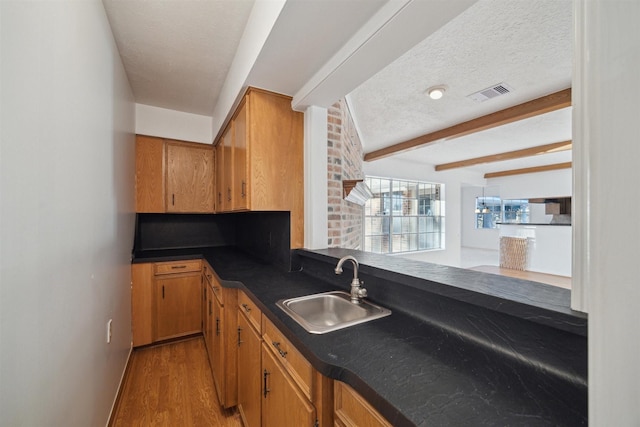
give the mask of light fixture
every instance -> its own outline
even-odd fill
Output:
[[[490,212],[489,208],[486,205],[485,201],[485,197],[484,186],[482,188],[482,209],[479,208],[481,207],[476,206],[475,211],[476,214],[481,213],[485,214]]]
[[[438,86],[434,86],[427,89],[427,93],[430,98],[434,100],[438,100],[438,99],[442,98],[446,90],[446,86],[444,85],[436,85]]]

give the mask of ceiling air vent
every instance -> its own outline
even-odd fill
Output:
[[[503,95],[507,94],[513,91],[513,88],[508,85],[504,83],[500,83],[467,96],[469,98],[477,102],[483,102],[490,99]]]

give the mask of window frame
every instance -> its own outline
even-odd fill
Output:
[[[365,181],[375,196],[367,202],[363,211],[362,232],[363,250],[367,252],[386,254],[402,254],[445,249],[445,239],[444,184],[413,180],[386,177],[366,176]]]

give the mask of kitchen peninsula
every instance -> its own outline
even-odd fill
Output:
[[[170,250],[142,250],[135,253],[134,264],[201,257],[210,264],[223,287],[242,290],[322,376],[349,384],[394,426],[433,425],[585,425],[587,418],[587,382],[586,315],[569,310],[569,291],[536,283],[438,265],[423,263],[345,249],[297,250],[293,253],[291,272],[235,247],[219,247]],[[348,290],[349,278],[334,275],[335,262],[344,255],[354,255],[361,263],[360,276],[365,281],[371,300],[392,310],[391,316],[323,335],[310,335],[274,304],[281,299],[334,290]]]
[[[570,223],[520,223],[499,223],[500,237],[513,237],[527,240],[527,251],[526,270],[536,272],[571,277],[572,255],[572,228]]]

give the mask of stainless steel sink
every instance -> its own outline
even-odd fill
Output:
[[[333,331],[390,315],[392,311],[364,300],[357,304],[350,302],[350,293],[335,291],[281,300],[276,303],[280,308],[310,333],[321,334]]]

